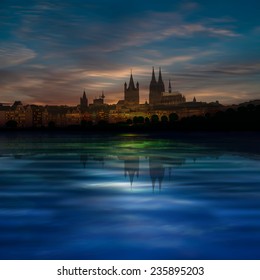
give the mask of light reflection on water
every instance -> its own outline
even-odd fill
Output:
[[[187,138],[169,137],[154,138],[148,135],[93,136],[67,135],[60,136],[46,135],[28,135],[18,136],[0,136],[0,259],[260,259],[260,154],[256,144],[258,135],[254,139],[242,137],[241,144],[238,137],[224,137],[220,142],[214,137]]]

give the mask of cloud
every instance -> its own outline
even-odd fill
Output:
[[[155,59],[149,58],[141,57],[138,59],[147,65],[149,65],[151,68],[151,65],[156,66],[162,67],[167,66],[172,66],[176,64],[177,63],[189,61],[193,59],[193,56],[189,55],[184,55],[182,56],[176,56],[160,58]]]
[[[208,36],[216,36],[233,37],[237,37],[241,35],[239,34],[238,34],[232,31],[232,30],[206,26],[206,24],[199,23],[196,23],[192,24],[183,24],[176,27],[176,26],[168,28],[167,28],[161,33],[166,37],[173,36],[177,36],[184,37],[193,36],[197,34],[204,34]]]
[[[218,51],[201,51],[194,49],[190,50],[186,52],[190,54],[188,55],[170,55],[172,54],[168,55],[162,53],[154,55],[151,54],[149,57],[138,57],[138,60],[145,63],[150,66],[152,65],[155,66],[161,66],[159,67],[167,66],[176,67],[174,66],[178,63],[184,64],[186,62],[190,62],[193,60],[201,59],[201,58],[209,56],[212,56],[218,53]]]
[[[223,21],[219,27],[215,21],[213,25],[209,20],[206,19],[200,22],[188,23],[186,19],[179,13],[175,12],[149,12],[140,19],[134,19],[131,23],[131,21],[126,23],[127,27],[122,24],[122,30],[124,30],[125,36],[122,36],[124,42],[122,42],[122,46],[131,46],[142,45],[146,44],[150,42],[164,40],[171,37],[186,37],[195,36],[199,34],[206,36],[227,37],[237,37],[241,35],[237,33],[231,29],[227,27],[223,29]],[[129,28],[130,25],[133,28]]]
[[[181,3],[180,8],[181,11],[192,11],[192,12],[200,7],[198,3],[196,2],[188,1],[190,2],[187,2]]]
[[[213,63],[215,64],[207,65],[190,65],[190,68],[186,70],[191,73],[192,72],[199,74],[210,75],[217,75],[223,77],[223,76],[233,78],[235,75],[239,80],[243,77],[250,77],[259,76],[260,74],[260,61],[238,61],[236,62],[221,61],[217,62]],[[196,72],[194,71],[195,69],[196,67]]]
[[[18,65],[36,57],[36,53],[32,50],[21,44],[15,43],[4,43],[0,45],[0,67],[3,68]]]
[[[95,14],[97,10],[86,9],[84,14],[80,12],[77,15],[73,13],[68,13],[68,8],[75,9],[73,5],[52,6],[48,1],[47,3],[30,8],[29,11],[20,10],[22,20],[20,25],[15,32],[16,36],[22,39],[31,40],[31,38],[39,40],[45,48],[59,49],[61,47],[67,50],[72,50],[78,47],[75,44],[84,45],[89,52],[101,52],[108,53],[123,50],[127,48],[144,46],[152,43],[166,40],[170,38],[192,37],[199,35],[206,37],[208,36],[221,37],[236,37],[241,36],[228,27],[223,27],[223,21],[218,27],[218,23],[206,19],[203,21],[190,23],[182,9],[191,9],[197,5],[193,2],[188,2],[182,5],[183,7],[173,12],[162,12],[146,11],[141,14],[133,14],[129,13],[122,17],[112,20],[102,14]],[[51,9],[52,16],[47,16]]]
[[[170,38],[176,38],[174,39],[199,36],[206,37],[214,37],[219,38],[228,37],[232,38],[242,36],[231,29],[214,26],[210,26],[208,22],[196,23],[188,24],[190,23],[185,23],[185,20],[175,13],[151,13],[140,19],[136,19],[132,22],[122,23],[120,29],[117,29],[111,25],[111,28],[117,36],[111,35],[107,42],[102,45],[102,49],[107,52],[109,52],[132,47],[144,46],[152,43],[166,40]]]
[[[193,96],[196,96],[197,100],[210,102],[211,101],[218,100],[224,104],[231,104],[245,101],[251,99],[257,99],[260,93],[259,89],[260,65],[258,62],[253,62],[249,63],[248,61],[232,63],[224,61],[226,62],[219,62],[212,65],[208,64],[204,65],[194,64],[190,64],[186,65],[186,70],[182,69],[183,72],[177,72],[174,76],[174,86],[184,94],[188,100],[192,100]]]

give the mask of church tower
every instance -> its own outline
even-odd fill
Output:
[[[136,86],[135,86],[132,74],[132,71],[131,74],[129,84],[127,88],[127,84],[125,81],[124,88],[124,98],[125,104],[130,105],[139,105],[139,84],[137,81]]]
[[[165,92],[165,88],[164,83],[162,79],[161,68],[159,68],[159,72],[158,85],[158,90],[160,93]]]
[[[86,96],[85,90],[84,89],[83,96],[84,97],[80,98],[80,108],[81,112],[86,112],[88,105],[88,100]]]
[[[162,92],[165,92],[165,88],[164,83],[162,79],[161,68],[159,70],[159,74],[158,81],[157,83],[155,76],[154,69],[153,67],[152,74],[152,78],[150,83],[149,94],[149,104],[154,105],[161,104]]]

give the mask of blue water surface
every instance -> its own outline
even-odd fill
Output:
[[[208,135],[200,134],[154,136],[150,135],[120,134],[116,135],[62,134],[11,134],[0,136],[0,259],[260,259],[260,155],[259,148],[260,138],[258,134],[235,135],[219,134]]]

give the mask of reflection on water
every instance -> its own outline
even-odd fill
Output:
[[[128,135],[106,136],[98,135],[20,135],[0,136],[0,259],[260,259],[260,168],[259,135],[241,136],[219,136],[159,137]]]

